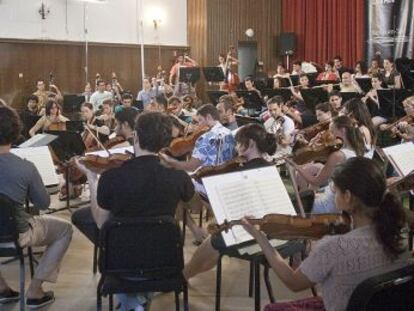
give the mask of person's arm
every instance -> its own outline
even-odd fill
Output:
[[[30,202],[32,202],[35,207],[39,209],[47,209],[50,204],[50,197],[44,185],[40,175],[36,167],[30,162],[31,166],[32,166],[31,170],[31,174],[30,181],[28,188],[28,198]]]
[[[291,160],[287,159],[288,162],[293,165],[299,174],[310,184],[318,187],[328,182],[329,178],[331,177],[334,170],[337,164],[344,161],[344,154],[340,151],[336,151],[331,153],[326,163],[318,175],[314,176],[308,172],[302,167],[296,164]]]
[[[274,249],[267,239],[264,234],[257,230],[254,226],[249,223],[248,219],[244,218],[243,217],[242,222],[243,228],[250,234],[254,237],[260,246],[268,262],[273,270],[286,286],[291,290],[295,292],[300,291],[313,287],[315,284],[308,279],[306,275],[302,273],[300,269],[293,270],[288,264],[281,256],[278,251]]]
[[[56,85],[52,84],[51,83],[50,88],[53,88],[55,90],[56,94],[56,99],[62,101],[63,101],[63,96],[60,90]]]
[[[41,129],[42,129],[44,125],[46,120],[45,117],[41,117],[36,123],[29,131],[29,135],[32,137]]]
[[[202,165],[202,161],[196,158],[192,157],[187,161],[179,161],[163,153],[158,154],[160,157],[167,165],[179,170],[182,170],[190,172],[195,170]]]
[[[195,60],[191,58],[187,55],[188,56],[185,56],[186,61],[190,62],[193,66],[198,66],[198,64]]]
[[[402,88],[402,84],[401,75],[396,75],[394,78],[394,85],[395,89],[400,89]]]
[[[90,129],[95,133],[97,132],[103,135],[107,135],[107,137],[110,133],[110,130],[108,126],[104,125],[100,126],[90,124],[86,126],[90,127],[88,128]]]

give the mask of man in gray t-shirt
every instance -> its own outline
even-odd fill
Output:
[[[105,82],[102,80],[98,80],[97,83],[97,90],[91,95],[90,99],[90,103],[92,103],[95,111],[99,110],[101,105],[102,105],[105,100],[112,100],[113,95],[111,92],[105,91]]]
[[[10,153],[11,145],[19,135],[21,128],[21,123],[19,117],[13,109],[5,106],[0,106],[0,195],[16,203],[13,205],[19,236],[18,241],[21,247],[34,246],[45,246],[46,248],[27,291],[27,299],[26,303],[29,308],[37,308],[53,302],[54,298],[53,292],[44,292],[42,288],[42,282],[56,282],[61,261],[70,243],[72,235],[72,227],[70,223],[52,216],[33,216],[27,213],[24,207],[24,203],[27,199],[40,209],[49,208],[50,200],[39,173],[33,163],[22,159]],[[16,301],[19,297],[19,293],[11,289],[0,274],[0,304]]]

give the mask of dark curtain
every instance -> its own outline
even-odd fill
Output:
[[[313,61],[321,64],[337,55],[343,56],[344,64],[348,67],[353,67],[357,61],[364,59],[365,7],[365,1],[361,0],[282,0],[282,28],[283,32],[294,32],[297,36],[297,46],[296,53],[293,55],[293,59],[298,60]]]

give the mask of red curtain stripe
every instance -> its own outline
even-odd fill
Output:
[[[282,32],[296,32],[297,40],[297,48],[293,59],[298,60],[313,61],[322,64],[337,55],[341,55],[344,61],[345,66],[349,67],[353,67],[357,61],[364,59],[365,7],[365,1],[361,0],[282,0]]]

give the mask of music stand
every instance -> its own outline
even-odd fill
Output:
[[[401,117],[405,116],[405,111],[401,103],[407,98],[413,95],[413,91],[405,89],[385,89],[383,90],[377,90],[379,104],[382,115],[386,118],[390,120],[397,118],[401,118]]]
[[[140,111],[142,112],[144,109],[143,101],[142,100],[138,100],[134,99],[133,102],[132,106],[136,108]]]
[[[368,93],[372,88],[371,78],[357,78],[355,79],[361,89],[364,93]]]
[[[342,97],[342,103],[344,103],[349,100],[355,98],[360,98],[362,97],[361,94],[360,94],[356,92],[340,92],[340,93]]]
[[[315,106],[320,103],[327,102],[328,100],[328,92],[325,90],[321,88],[314,88],[312,89],[301,89],[300,92],[307,108],[314,113],[315,109]]]
[[[285,103],[291,99],[292,94],[290,89],[266,89],[262,91],[263,96],[268,98],[269,99],[275,96],[282,96],[282,97]]]
[[[179,70],[179,82],[195,84],[200,78],[200,68],[198,67],[180,67]]]
[[[82,133],[84,130],[84,125],[83,121],[66,121],[66,130],[70,132],[75,132]]]
[[[85,101],[85,96],[81,95],[73,94],[63,95],[63,105],[62,109],[64,113],[71,113],[80,112],[81,110],[81,106]]]
[[[315,86],[317,75],[318,77],[318,72],[313,72],[315,73],[306,73],[307,76],[309,80],[309,85],[311,86]]]
[[[210,99],[213,103],[215,105],[217,105],[218,102],[220,97],[224,95],[227,95],[228,93],[224,91],[207,91],[207,94]]]
[[[222,69],[219,67],[216,66],[212,67],[203,67],[202,70],[205,78],[207,82],[221,82],[225,80],[225,76]]]
[[[299,75],[291,75],[290,78],[291,81],[293,86],[295,86],[299,85]]]
[[[250,111],[254,111],[253,116],[257,111],[261,111],[263,106],[263,101],[259,95],[256,91],[238,90],[236,91],[235,91],[238,97],[242,97],[244,100],[244,108],[248,110],[250,113]]]
[[[315,80],[315,87],[316,85],[320,86],[318,85],[323,85],[336,84],[337,82],[337,80]]]

